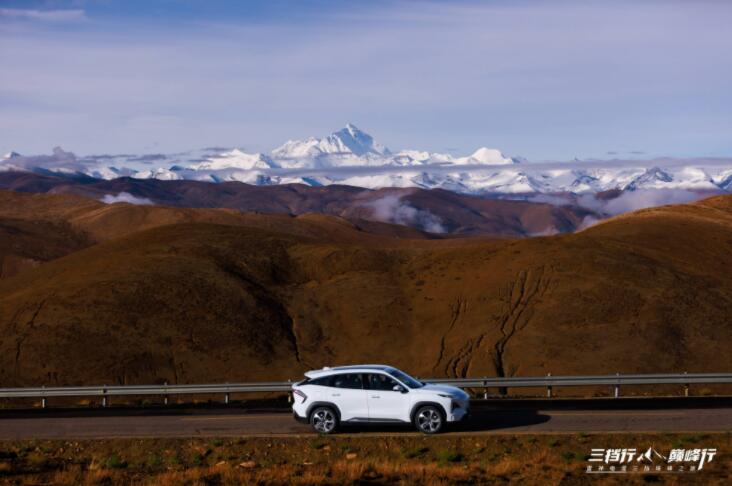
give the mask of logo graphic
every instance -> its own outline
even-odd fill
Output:
[[[717,453],[717,448],[689,449],[671,449],[667,456],[652,447],[640,451],[635,448],[593,448],[590,452],[586,472],[599,474],[635,472],[673,473],[696,472],[702,470],[706,464],[712,461]]]

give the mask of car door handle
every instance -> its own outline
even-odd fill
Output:
[[[381,397],[377,395],[373,395],[373,396],[370,397],[372,398],[379,398]]]
[[[335,393],[331,395],[334,397],[338,397],[341,395],[339,394],[335,394]]]

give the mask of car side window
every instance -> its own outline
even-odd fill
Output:
[[[350,373],[352,374],[339,374],[333,376],[333,382],[332,386],[339,388],[356,389],[362,389],[363,385],[362,378],[360,374]]]
[[[322,377],[315,379],[309,381],[308,384],[312,385],[325,386],[329,387],[332,386],[332,376],[324,376],[326,377]]]
[[[369,389],[374,390],[394,391],[394,387],[400,385],[395,380],[388,376],[383,374],[368,374],[367,377]]]

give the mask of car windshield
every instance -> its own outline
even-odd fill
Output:
[[[423,387],[425,384],[419,381],[405,373],[397,369],[392,369],[388,372],[395,378],[396,378],[410,388],[414,389]]]

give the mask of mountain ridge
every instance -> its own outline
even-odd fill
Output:
[[[479,235],[502,237],[524,237],[539,234],[550,234],[577,230],[588,216],[599,218],[603,217],[591,209],[571,204],[560,206],[542,202],[496,200],[454,193],[439,189],[428,190],[415,188],[387,188],[375,190],[336,185],[317,187],[299,184],[271,186],[259,186],[233,182],[216,184],[194,181],[168,181],[127,178],[100,180],[86,177],[76,178],[18,172],[0,173],[0,188],[14,191],[78,195],[101,201],[126,201],[132,203],[154,204],[185,208],[227,208],[239,211],[291,215],[318,213],[340,217],[359,225],[378,223],[391,223],[409,227],[416,230],[455,236]]]

